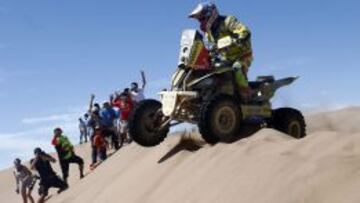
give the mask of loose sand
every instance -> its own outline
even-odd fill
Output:
[[[70,189],[57,196],[52,189],[53,195],[48,202],[100,203],[105,202],[154,202],[159,203],[182,202],[236,202],[253,203],[260,202],[267,203],[271,202],[282,203],[310,202],[319,203],[360,202],[360,145],[360,108],[348,108],[338,111],[307,116],[308,136],[300,141],[271,129],[262,129],[253,135],[230,144],[221,143],[214,146],[210,146],[198,141],[180,141],[181,136],[170,136],[159,146],[152,148],[144,148],[134,144],[124,147],[82,180],[77,180],[79,176],[76,165],[72,166],[70,176]],[[15,185],[11,170],[0,171],[0,203],[21,202],[20,196],[14,193]],[[84,145],[77,148],[77,152],[86,159],[87,167],[90,161],[90,150],[88,145]]]

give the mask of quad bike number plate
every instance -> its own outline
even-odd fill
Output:
[[[162,93],[161,94],[162,110],[164,115],[167,116],[171,116],[173,113],[175,109],[177,100],[177,93],[175,92],[164,92]]]
[[[221,49],[229,47],[231,44],[232,46],[232,38],[229,36],[225,36],[227,37],[224,37],[218,40],[217,45],[218,49]]]

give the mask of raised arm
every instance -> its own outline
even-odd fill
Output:
[[[146,80],[145,73],[142,69],[141,73],[142,81],[142,89],[144,89],[146,85]]]
[[[89,106],[89,113],[91,113],[92,112],[93,104],[95,97],[95,95],[93,94],[91,94]]]
[[[55,157],[54,159],[51,155],[47,154],[43,153],[45,154],[42,154],[40,155],[42,159],[49,161],[53,163],[55,163],[56,162]]]
[[[35,170],[36,169],[35,166],[39,158],[38,154],[35,158],[30,161],[30,168],[31,170]]]

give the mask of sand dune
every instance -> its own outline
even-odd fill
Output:
[[[360,202],[360,194],[357,190],[360,186],[360,115],[360,108],[349,108],[339,111],[306,116],[308,127],[308,136],[300,140],[293,139],[286,135],[271,129],[262,129],[253,135],[230,144],[221,143],[212,147],[200,142],[180,141],[180,136],[170,136],[160,146],[153,148],[144,148],[134,144],[123,148],[81,181],[77,180],[78,174],[74,165],[71,174],[70,189],[62,194],[53,196],[48,202],[221,202],[271,202],[282,203],[305,202]],[[0,202],[20,202],[20,197],[13,192],[14,182],[9,171],[2,171],[0,175]],[[88,159],[89,151],[88,146],[82,146],[76,150]]]

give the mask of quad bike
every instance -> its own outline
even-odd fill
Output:
[[[291,84],[298,77],[289,77],[277,80],[272,76],[264,76],[258,77],[256,81],[249,82],[250,87],[257,95],[249,101],[244,101],[240,95],[239,90],[236,84],[234,70],[231,65],[225,60],[221,60],[221,52],[233,45],[230,37],[223,38],[218,41],[216,51],[210,51],[206,47],[203,41],[203,37],[197,30],[185,30],[182,35],[181,42],[181,47],[178,67],[172,77],[172,85],[171,90],[159,92],[160,101],[149,99],[140,102],[131,115],[129,122],[129,132],[135,142],[145,147],[155,146],[161,143],[165,138],[169,132],[170,127],[184,122],[188,123],[197,124],[200,133],[205,141],[209,143],[214,144],[226,137],[237,136],[241,127],[251,120],[257,120],[265,124],[265,126],[273,128],[297,138],[303,138],[305,135],[305,122],[303,116],[300,111],[292,108],[283,108],[272,110],[270,100],[274,95],[275,91],[281,87]]]

